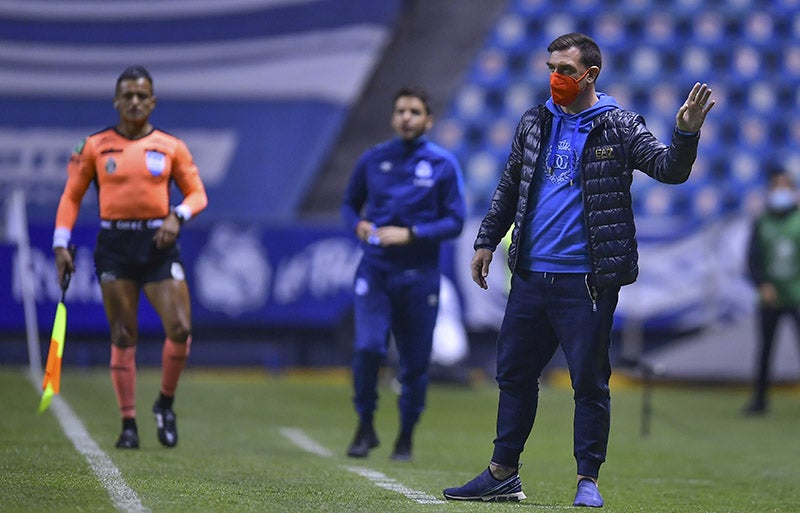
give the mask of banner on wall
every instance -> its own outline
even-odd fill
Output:
[[[179,239],[191,290],[194,325],[200,327],[334,327],[349,312],[352,302],[352,281],[361,253],[358,241],[343,228],[315,226],[274,226],[223,222],[207,225],[189,225]],[[692,331],[752,314],[755,302],[754,293],[744,271],[746,238],[749,232],[749,221],[741,217],[716,223],[674,240],[649,240],[643,236],[640,245],[640,276],[636,283],[622,288],[615,320],[618,329],[632,323],[643,329]],[[470,281],[469,264],[473,253],[472,240],[477,221],[470,221],[459,239],[443,247],[443,274],[452,281],[466,327],[472,331],[495,330],[500,327],[508,293],[510,278],[503,249],[497,250],[488,279],[489,290],[482,290]],[[77,246],[76,271],[66,298],[69,304],[71,329],[90,332],[107,331],[100,290],[93,272],[92,255],[97,229],[78,225],[72,235]],[[39,320],[48,323],[60,294],[51,250],[52,226],[35,224],[31,229],[32,261]],[[4,307],[0,311],[0,330],[23,330],[24,326],[15,247],[0,244],[0,259],[11,264],[0,268],[0,293]],[[141,302],[140,319],[143,331],[160,329],[160,322],[145,300]]]
[[[351,308],[352,281],[361,253],[358,241],[343,230],[332,228],[268,228],[219,222],[209,227],[188,228],[181,235],[180,244],[191,292],[193,323],[195,327],[334,327]],[[70,313],[70,331],[105,334],[108,328],[104,313],[99,285],[93,273],[93,252],[97,230],[77,226],[72,239],[77,246],[76,267],[66,298]],[[51,245],[53,228],[45,226],[31,228],[32,261],[39,328],[46,331],[60,294]],[[0,330],[24,331],[23,312],[16,247],[0,244],[0,260],[11,263],[0,270],[0,291],[3,307],[0,311]],[[140,330],[145,331],[161,330],[160,320],[144,298],[140,304]]]

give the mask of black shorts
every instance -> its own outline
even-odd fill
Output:
[[[104,221],[97,238],[97,243],[94,254],[95,272],[100,283],[120,279],[136,281],[139,285],[169,279],[185,280],[184,268],[180,258],[180,252],[177,244],[163,249],[156,248],[153,238],[158,229],[157,227],[148,227],[146,222],[139,223],[132,228],[130,224],[124,224],[124,229],[117,228],[117,224]]]

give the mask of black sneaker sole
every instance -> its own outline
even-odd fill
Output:
[[[514,492],[516,493],[488,496],[466,497],[447,495],[449,494],[443,494],[445,498],[449,500],[472,501],[495,502],[518,502],[527,498],[524,492]]]

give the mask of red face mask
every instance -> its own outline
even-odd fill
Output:
[[[561,106],[567,106],[573,103],[579,94],[580,90],[579,83],[588,74],[589,68],[577,79],[555,72],[551,73],[550,78],[550,84],[551,92],[554,102]]]

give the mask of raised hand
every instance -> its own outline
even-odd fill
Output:
[[[676,121],[678,129],[688,132],[698,132],[703,124],[707,114],[715,106],[715,101],[711,99],[712,91],[707,84],[697,82],[693,87],[684,103],[677,112]]]

